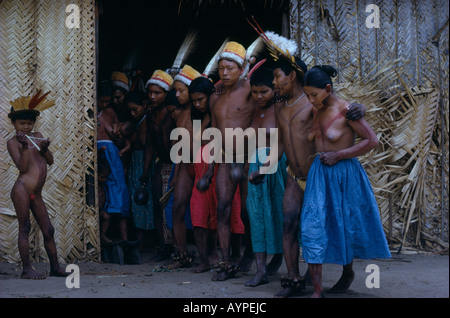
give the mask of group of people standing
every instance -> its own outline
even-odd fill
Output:
[[[189,267],[194,256],[187,248],[187,229],[191,227],[201,263],[192,272],[203,272],[214,268],[213,280],[222,281],[233,277],[239,270],[247,271],[256,260],[256,275],[244,284],[254,287],[268,282],[268,276],[277,272],[284,258],[288,273],[281,278],[282,290],[276,293],[276,297],[290,297],[303,289],[308,275],[314,287],[313,297],[323,297],[321,264],[330,262],[343,265],[342,276],[330,292],[345,292],[353,280],[352,262],[354,258],[386,258],[390,255],[372,188],[365,172],[356,157],[368,152],[379,144],[376,135],[364,118],[365,106],[344,101],[334,93],[332,79],[337,70],[330,66],[314,66],[309,70],[303,61],[295,56],[295,42],[277,35],[274,40],[281,53],[273,60],[255,62],[242,45],[233,41],[226,42],[213,58],[220,80],[214,84],[210,78],[211,68],[201,72],[186,64],[180,69],[155,70],[145,86],[146,91],[132,90],[124,73],[114,72],[110,81],[100,83],[98,97],[98,118],[99,180],[104,186],[99,187],[102,243],[112,242],[107,233],[112,216],[116,217],[120,239],[128,240],[127,219],[131,218],[139,241],[143,242],[143,233],[153,228],[157,235],[157,248],[162,259],[169,247],[173,257],[170,268]],[[266,140],[258,140],[258,148],[252,153],[244,152],[245,162],[238,161],[237,144],[227,145],[226,129],[264,129]],[[176,128],[184,128],[191,137],[189,162],[174,162],[171,153],[178,140],[172,140],[171,133]],[[202,138],[195,139],[194,133],[203,134],[209,126],[219,129],[223,147],[220,153]],[[300,244],[308,267],[307,274],[301,276],[299,268]],[[269,173],[261,174],[261,168],[274,161],[278,163]],[[149,199],[137,203],[136,195],[144,188]],[[225,146],[231,146],[233,162],[225,161]],[[270,140],[277,131],[277,147],[271,147]],[[201,140],[200,150],[194,154],[194,140]],[[274,45],[268,33],[261,38],[269,45]],[[170,203],[160,204],[160,198],[171,195]],[[195,119],[200,123],[200,132],[193,129]],[[165,233],[171,232],[172,243],[168,244]],[[242,239],[247,249],[241,254]],[[218,162],[209,159],[219,157],[223,159]],[[267,255],[273,255],[269,263]],[[356,135],[361,141],[355,143]]]

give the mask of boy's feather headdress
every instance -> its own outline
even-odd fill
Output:
[[[45,100],[50,91],[46,93],[41,96],[42,90],[38,90],[36,94],[32,96],[28,96],[20,97],[10,102],[13,112],[28,110],[33,111],[37,111],[39,112],[47,109],[55,105],[55,102],[51,100]]]

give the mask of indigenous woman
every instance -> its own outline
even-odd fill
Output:
[[[336,68],[327,65],[313,67],[304,76],[304,90],[314,110],[313,128],[307,138],[315,143],[317,153],[308,174],[301,219],[301,226],[303,255],[308,267],[314,287],[313,297],[322,297],[322,263],[331,263],[343,265],[342,277],[328,292],[343,293],[349,288],[354,278],[352,263],[355,258],[366,259],[391,257],[381,222],[376,200],[369,180],[357,157],[370,151],[378,145],[378,140],[374,132],[364,118],[353,121],[347,121],[344,116],[351,104],[335,95],[331,78],[337,75]],[[356,134],[362,140],[355,144]]]

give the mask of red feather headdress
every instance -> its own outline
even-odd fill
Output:
[[[55,102],[51,100],[45,100],[50,91],[42,95],[41,96],[42,90],[38,90],[38,91],[35,95],[31,96],[20,97],[10,102],[13,112],[22,111],[35,111],[39,112],[47,109],[55,105]]]

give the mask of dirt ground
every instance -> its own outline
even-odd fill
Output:
[[[67,288],[65,278],[48,277],[44,280],[34,281],[20,279],[21,268],[19,264],[0,263],[0,298],[170,298],[176,298],[188,304],[195,298],[238,298],[242,299],[273,298],[274,293],[280,290],[280,277],[287,272],[284,262],[275,276],[269,276],[270,283],[255,287],[245,287],[244,283],[255,275],[255,263],[249,272],[239,272],[235,278],[220,282],[211,281],[212,272],[196,274],[191,273],[189,268],[166,270],[167,261],[158,263],[151,261],[152,253],[143,253],[141,264],[135,265],[87,262],[77,264],[80,270],[80,288]],[[449,298],[449,256],[428,254],[397,254],[393,252],[392,260],[354,260],[355,280],[347,293],[340,295],[324,294],[329,298]],[[340,278],[341,266],[325,263],[323,270],[323,283],[324,289],[330,288]],[[49,273],[48,263],[38,263],[33,266],[39,273]],[[312,293],[312,286],[307,286],[303,293],[295,298],[309,298]],[[302,274],[306,271],[306,264],[301,260],[300,267]],[[379,276],[375,276],[374,267],[369,264],[376,264],[379,269]],[[69,264],[62,264],[64,269]],[[373,286],[369,288],[366,283]]]

